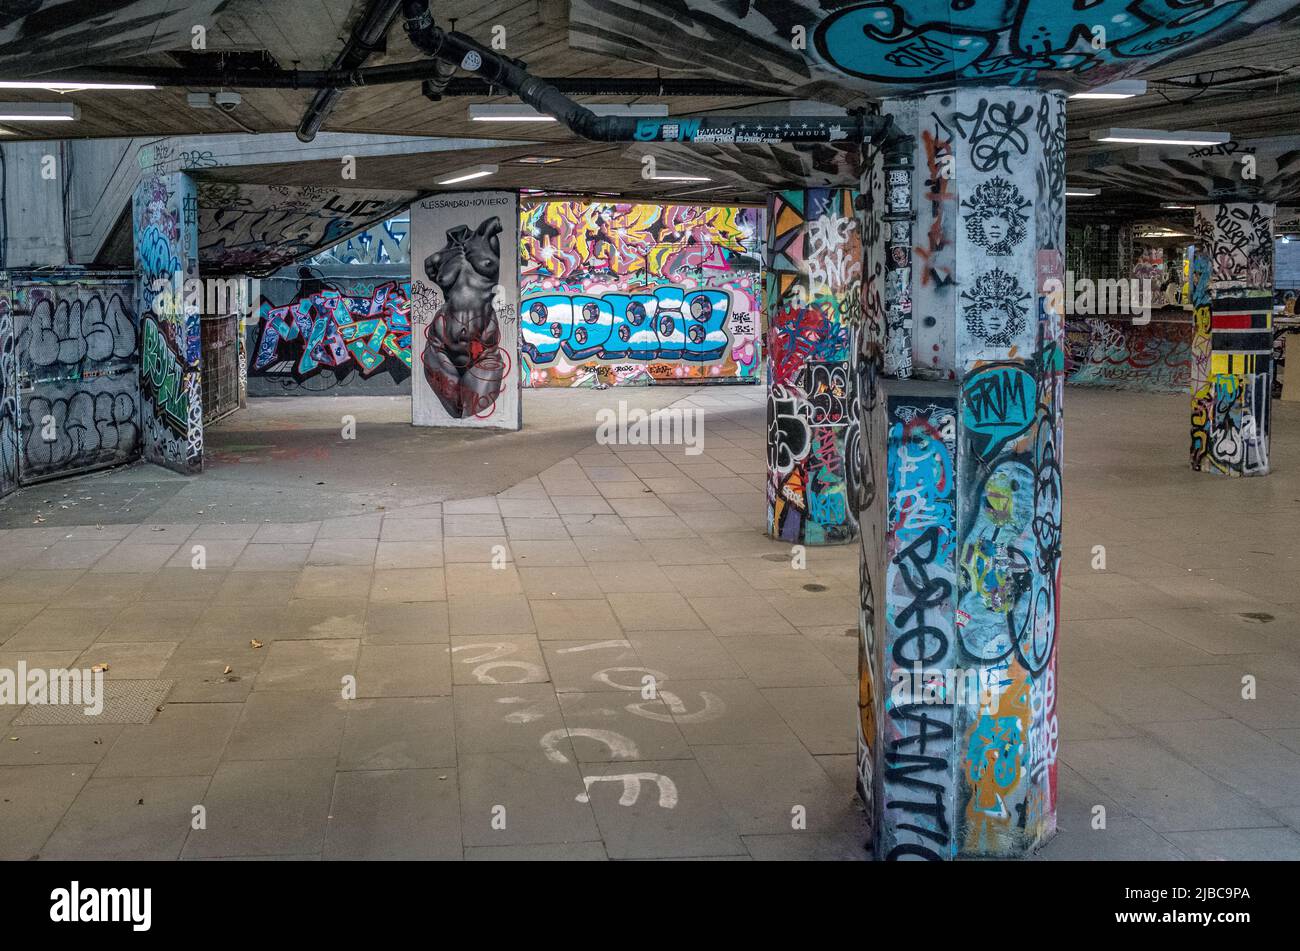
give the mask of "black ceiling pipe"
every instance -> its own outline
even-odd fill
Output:
[[[427,55],[458,65],[460,69],[475,74],[493,86],[511,92],[529,106],[560,121],[574,133],[589,140],[605,142],[678,142],[702,144],[849,143],[902,139],[890,118],[857,112],[846,116],[819,116],[777,117],[768,115],[641,118],[621,116],[599,116],[510,59],[503,57],[464,34],[444,32],[434,24],[427,0],[403,0],[404,26],[413,43]]]
[[[350,72],[360,67],[383,40],[396,16],[402,0],[371,0],[361,19],[356,25],[349,40],[334,62],[333,71]],[[312,141],[342,95],[340,87],[328,87],[318,91],[304,114],[296,132],[297,138],[304,143]]]

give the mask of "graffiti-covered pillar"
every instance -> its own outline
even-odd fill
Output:
[[[1191,283],[1194,324],[1191,394],[1192,403],[1191,468],[1234,476],[1259,476],[1268,474],[1272,385],[1273,233],[1274,205],[1254,202],[1220,202],[1196,207]]]
[[[852,408],[851,327],[860,311],[862,252],[860,225],[854,208],[858,193],[850,189],[815,188],[774,193],[768,206],[768,266],[765,301],[770,323],[767,353],[768,399],[768,445],[767,530],[772,537],[798,544],[850,543],[857,535],[857,513],[850,501],[856,492],[857,467],[849,464],[855,456],[859,422]]]
[[[439,194],[411,205],[411,350],[413,363],[412,420],[414,425],[519,429],[522,424],[519,307],[519,201],[516,192],[487,191]]]
[[[200,313],[203,294],[198,282],[198,214],[194,181],[185,173],[146,173],[138,184],[133,197],[133,224],[137,304],[141,325],[141,428],[144,459],[186,474],[202,469],[203,434],[200,353]]]
[[[1065,169],[1065,96],[1033,90],[964,88],[884,103],[905,137],[868,152],[861,184],[865,251],[862,322],[856,330],[855,377],[862,422],[859,785],[873,819],[875,855],[881,859],[1019,856],[1033,850],[1055,831],[1057,737],[1055,651],[1059,613],[1063,340],[1061,295]]]

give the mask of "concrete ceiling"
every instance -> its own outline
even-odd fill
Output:
[[[1163,178],[1134,174],[1140,155],[1117,155],[1088,140],[1091,129],[1109,126],[1226,130],[1242,141],[1300,135],[1300,0],[1096,0],[1076,15],[1067,0],[975,0],[958,12],[934,0],[848,2],[804,0],[434,0],[437,22],[487,43],[503,35],[506,53],[545,77],[712,78],[746,82],[765,91],[753,96],[652,97],[679,115],[783,109],[792,97],[859,106],[880,95],[968,78],[974,69],[1003,81],[1037,81],[1074,86],[1138,72],[1152,84],[1148,96],[1124,102],[1070,102],[1069,156],[1082,182],[1114,188],[1092,211],[1128,203],[1158,205]],[[580,141],[558,124],[470,123],[467,105],[506,97],[450,97],[432,103],[412,83],[349,89],[323,128],[339,132],[474,137],[530,143],[455,153],[367,159],[358,170],[357,187],[425,191],[454,168],[490,161],[503,169],[492,184],[706,200],[759,200],[771,185],[847,181],[848,158],[832,148],[656,146],[652,153],[663,168],[697,171],[715,180],[706,184],[664,183],[642,178],[644,148]],[[0,79],[28,79],[77,67],[120,65],[178,66],[202,26],[207,51],[265,51],[283,68],[321,69],[331,65],[365,4],[355,0],[27,0],[5,5],[0,18]],[[231,113],[189,108],[184,87],[145,92],[75,92],[83,118],[61,134],[105,136],[287,131],[296,126],[313,93],[307,90],[243,89],[243,103]],[[337,184],[337,163],[298,163],[204,172],[211,179],[266,184]],[[834,44],[829,24],[849,25],[876,44],[875,79]],[[1076,27],[1105,13],[1116,25],[1109,40],[1115,55],[1091,54]],[[370,65],[419,61],[398,23]],[[899,47],[946,43],[949,61],[920,70]],[[55,93],[4,90],[4,100],[57,100]],[[541,167],[518,164],[523,155],[548,155],[564,161]],[[797,26],[808,36],[804,51],[795,50],[788,38]],[[584,103],[642,102],[646,99],[582,96]],[[980,55],[958,61],[959,37]],[[1288,174],[1280,198],[1300,201]]]

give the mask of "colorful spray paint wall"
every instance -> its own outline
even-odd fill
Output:
[[[751,208],[711,206],[540,201],[522,203],[520,233],[522,337],[526,386],[575,386],[674,383],[758,383],[760,378],[761,211]]]
[[[862,412],[862,517],[859,787],[872,813],[876,857],[938,859],[1026,854],[1055,830],[1057,739],[1055,653],[1059,612],[1061,484],[1061,399],[1064,374],[1064,307],[1056,282],[1063,281],[1065,96],[1008,89],[964,89],[884,103],[912,142],[870,152],[863,178],[865,253],[863,309],[855,359]]]
[[[247,335],[249,393],[254,396],[327,394],[340,395],[401,395],[411,391],[410,266],[303,266],[260,282],[262,294],[258,315]]]
[[[847,189],[808,189],[774,193],[768,207],[768,268],[765,291],[766,308],[771,317],[767,347],[768,395],[768,464],[767,517],[769,535],[795,544],[832,544],[852,541],[857,535],[856,487],[859,422],[850,358],[853,351],[852,328],[860,313],[862,284],[862,237],[855,207],[858,192]]]
[[[1135,324],[1130,321],[1098,318],[1068,318],[1066,322],[1066,364],[1067,382],[1075,385],[1159,393],[1187,393],[1191,382],[1193,326],[1190,322],[1174,320],[1154,320],[1146,324]]]
[[[518,198],[514,192],[444,193],[411,205],[411,292],[412,358],[419,365],[412,382],[412,417],[414,425],[519,429],[522,422],[519,363]]]
[[[131,272],[59,274],[35,272],[13,275],[9,305],[16,339],[17,413],[21,442],[17,463],[22,484],[128,462],[139,454],[139,373],[141,362],[139,323],[134,310],[134,286]]]
[[[1259,476],[1268,474],[1273,365],[1272,327],[1274,251],[1272,229],[1274,206],[1261,203],[1229,202],[1196,207],[1191,287],[1194,327],[1191,391],[1192,407],[1191,460],[1192,469],[1234,476]]]
[[[135,189],[133,205],[133,229],[136,270],[135,295],[140,322],[141,347],[141,427],[144,459],[187,474],[201,470],[203,439],[200,359],[200,296],[186,291],[198,283],[198,216],[194,180],[182,173],[145,175]]]

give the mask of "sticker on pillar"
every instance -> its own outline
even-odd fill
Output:
[[[412,281],[411,288],[411,344],[413,365],[412,420],[415,425],[519,429],[521,424],[519,338],[517,196],[509,192],[442,194],[411,206]]]
[[[1014,272],[995,267],[977,276],[971,287],[960,294],[962,312],[960,322],[966,340],[958,348],[968,355],[967,360],[1006,358],[1018,354],[1024,357],[1031,352],[1034,336],[1031,325],[1032,286],[1025,286]]]
[[[1024,433],[1034,421],[1036,384],[1033,375],[1020,364],[996,364],[983,366],[969,375],[963,385],[963,428],[981,459],[992,459],[1008,441]]]

